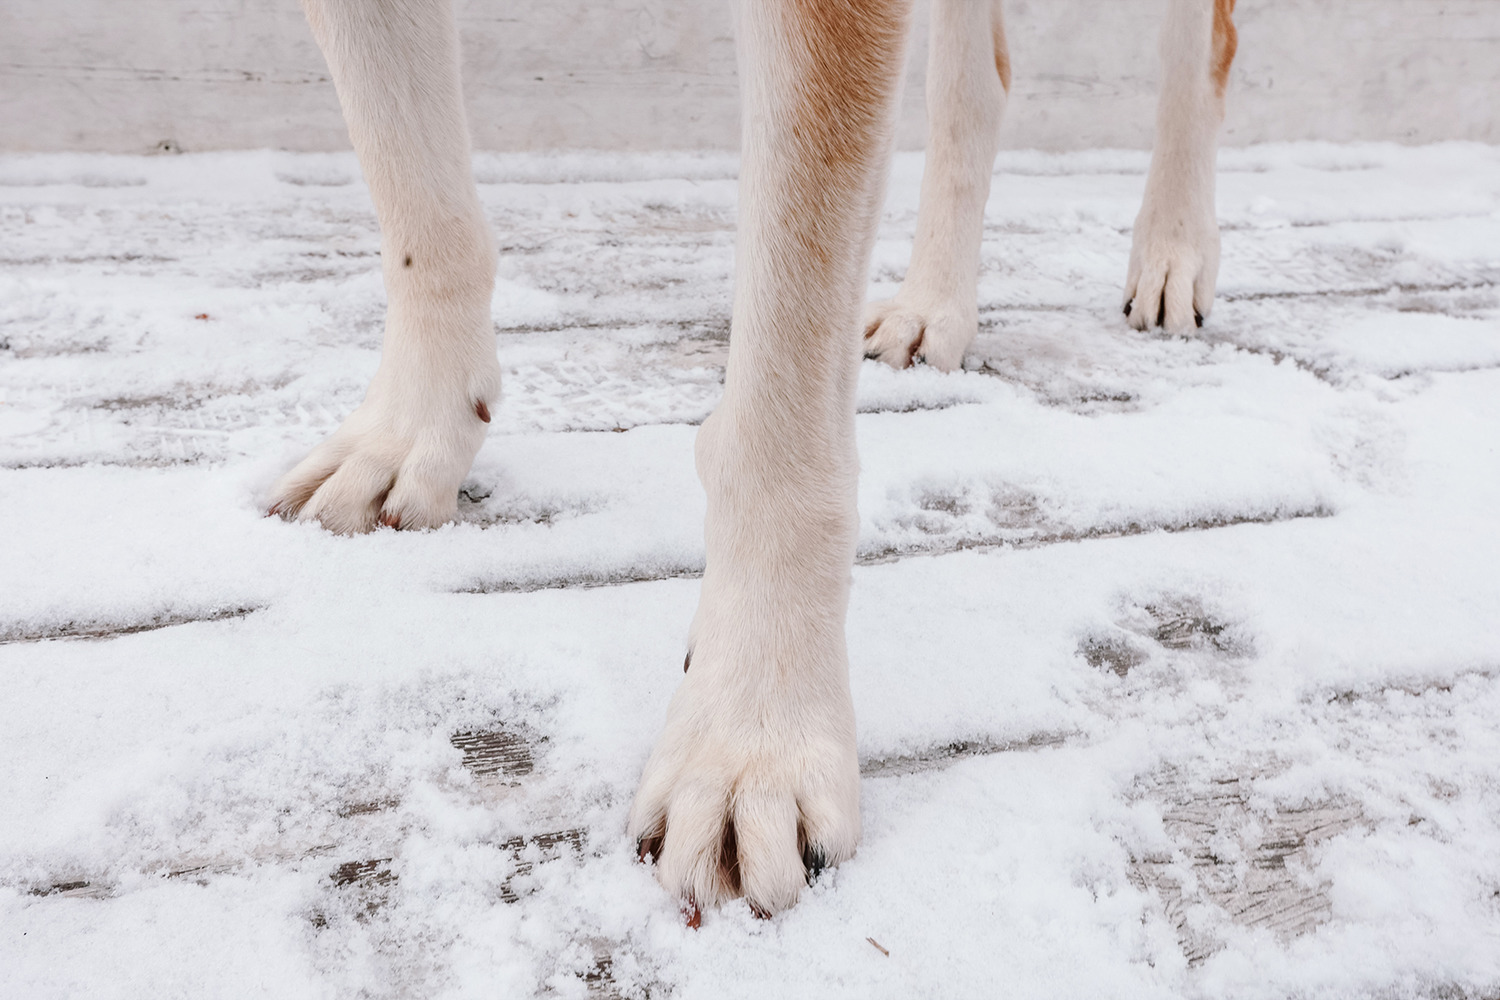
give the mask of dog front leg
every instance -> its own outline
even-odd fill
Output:
[[[857,530],[854,395],[860,354],[858,313],[887,165],[909,0],[740,0],[738,38],[744,111],[735,301],[724,397],[697,437],[698,471],[707,494],[706,569],[691,638],[691,660],[635,799],[629,827],[666,889],[700,906],[743,895],[757,912],[768,915],[795,903],[810,871],[851,856],[859,836],[858,764],[843,631]]]
[[[1158,325],[1173,333],[1184,333],[1201,324],[1211,310],[1219,264],[1220,238],[1215,212],[1215,162],[1218,132],[1223,116],[1227,78],[1238,40],[1231,17],[1235,0],[1170,0],[1161,40],[1163,76],[1152,159],[1143,202],[1133,230],[1133,242],[1124,296],[1125,312],[1132,326],[1142,330]]]
[[[479,203],[470,167],[470,144],[460,89],[458,40],[450,0],[303,0],[307,16],[333,76],[351,138],[372,196],[381,228],[381,261],[388,302],[381,362],[362,403],[329,438],[276,484],[271,512],[317,522],[336,532],[365,532],[380,523],[402,528],[434,527],[456,516],[457,492],[481,444],[501,384],[490,313],[496,256]]]
[[[928,138],[917,225],[910,266],[895,299],[872,303],[865,311],[865,354],[901,369],[919,360],[943,370],[956,369],[978,330],[977,281],[984,214],[1010,81],[1009,59],[1000,0],[932,0],[927,85]]]

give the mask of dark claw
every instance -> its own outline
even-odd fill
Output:
[[[1195,317],[1195,323],[1198,328],[1202,328],[1204,321],[1203,315],[1195,309],[1194,315]]]
[[[1156,325],[1164,329],[1165,319],[1165,286],[1160,297],[1158,316]]]
[[[399,513],[383,512],[380,518],[380,523],[385,526],[394,529],[399,530],[401,523],[401,518]]]
[[[637,844],[637,852],[638,860],[642,863],[649,863],[659,856],[663,838],[657,835],[640,838]]]
[[[863,355],[865,360],[879,360],[879,355],[875,352],[867,352]]]
[[[486,423],[491,423],[491,415],[486,402],[482,400],[477,400],[475,406],[475,411],[480,420]]]
[[[282,512],[282,501],[277,501],[265,512],[264,517],[280,516]]]
[[[1123,312],[1126,317],[1129,317],[1132,311],[1132,301],[1127,301],[1124,305]]]
[[[690,929],[699,929],[701,924],[701,911],[694,900],[688,899],[681,910],[685,918],[685,924]]]
[[[765,920],[769,920],[771,916],[770,912],[764,909],[756,903],[746,900],[749,906],[753,915],[758,919]]]
[[[908,368],[912,367],[920,361],[925,364],[925,359],[920,356],[921,350],[925,336],[925,326],[911,347],[908,356],[906,367]]]
[[[827,866],[827,858],[821,848],[810,844],[804,846],[801,854],[809,885]]]
[[[683,668],[684,673],[687,673],[689,669],[691,661],[692,653],[691,649],[689,649],[685,656]]]

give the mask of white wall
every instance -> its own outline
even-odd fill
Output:
[[[262,147],[313,150],[348,148],[332,87],[295,0],[0,0],[0,150],[148,151],[165,142],[186,150]],[[464,38],[467,97],[477,148],[499,150],[561,148],[733,148],[737,140],[737,101],[728,0],[457,0]],[[1500,140],[1500,0],[1240,0],[1236,17],[1242,40],[1232,79],[1227,144],[1299,139],[1431,141],[1445,139]],[[1011,0],[1008,7],[1015,84],[1005,130],[1006,145],[1052,149],[1149,146],[1156,72],[1156,33],[1164,0]],[[900,142],[920,145],[925,38],[916,39]]]

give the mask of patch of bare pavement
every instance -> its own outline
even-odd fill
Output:
[[[1349,830],[1369,825],[1358,803],[1333,799],[1292,808],[1276,806],[1269,813],[1250,808],[1250,779],[1229,776],[1197,790],[1169,787],[1157,790],[1156,797],[1167,799],[1162,824],[1175,846],[1173,852],[1132,857],[1129,877],[1134,884],[1157,895],[1191,966],[1200,964],[1225,945],[1212,918],[1193,912],[1205,907],[1238,926],[1269,930],[1285,943],[1312,931],[1331,917],[1330,885],[1313,877],[1312,855],[1321,844]]]
[[[477,778],[500,780],[523,777],[535,771],[534,747],[545,741],[545,737],[502,729],[463,731],[450,736],[450,743],[462,753],[462,765]]]
[[[1143,639],[1166,651],[1197,651],[1224,658],[1235,658],[1250,655],[1254,645],[1234,623],[1207,609],[1196,597],[1178,594],[1165,596],[1127,608],[1113,629],[1091,631],[1080,639],[1077,651],[1091,667],[1108,670],[1123,678],[1151,657],[1152,649]]]
[[[113,895],[114,891],[110,884],[100,881],[92,881],[81,879],[54,881],[48,885],[32,887],[29,891],[31,895],[41,897],[52,897],[68,899],[105,899]]]

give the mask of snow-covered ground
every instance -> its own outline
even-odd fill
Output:
[[[1132,332],[1118,298],[1147,157],[1140,153],[1003,154],[986,220],[979,339],[962,373],[861,369],[862,534],[848,629],[865,773],[861,853],[771,922],[731,904],[689,930],[622,834],[633,787],[678,679],[703,550],[692,436],[718,396],[726,347],[735,188],[731,157],[477,157],[480,190],[502,249],[495,313],[507,394],[464,492],[462,523],[435,532],[346,538],[260,516],[270,482],[353,408],[375,366],[383,312],[374,218],[352,157],[255,153],[152,158],[0,157],[0,993],[5,997],[1249,997],[1497,997],[1500,984],[1500,148],[1294,145],[1223,152],[1219,199],[1225,259],[1217,309],[1194,338]],[[909,255],[921,158],[898,157],[871,292],[892,292]]]

